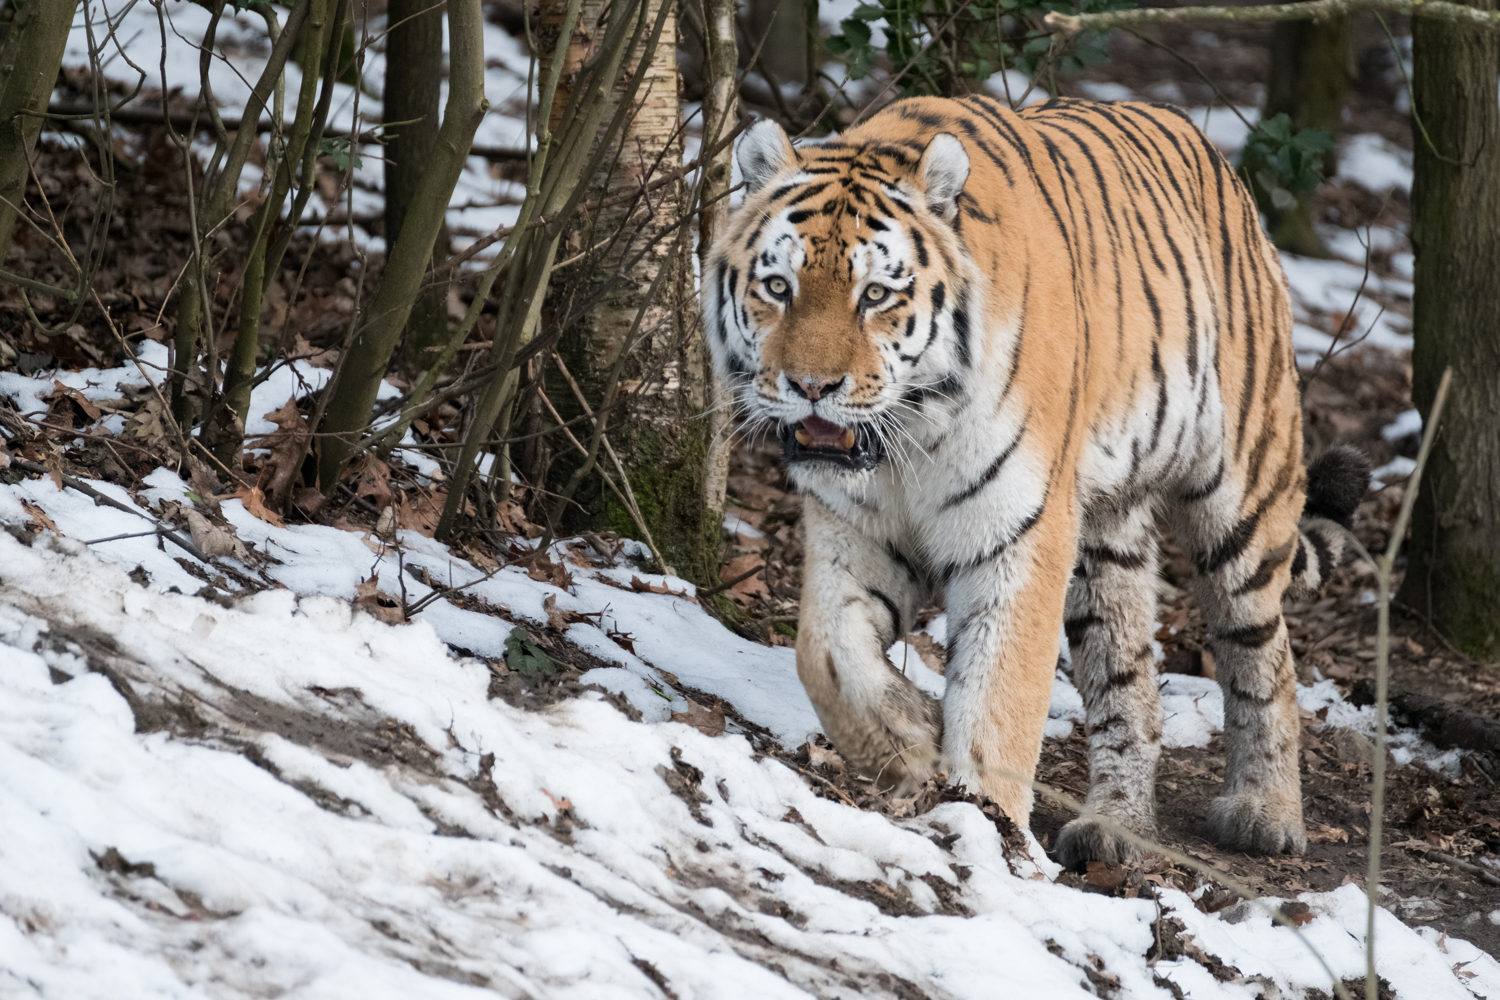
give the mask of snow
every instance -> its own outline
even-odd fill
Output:
[[[1371,475],[1374,480],[1382,482],[1389,482],[1408,477],[1415,470],[1416,464],[1414,459],[1398,455],[1389,462],[1371,471]]]
[[[1096,955],[1129,996],[1164,996],[1152,976],[1168,978],[1196,998],[1244,996],[1189,959],[1146,965],[1156,903],[1088,896],[1051,883],[1058,869],[1040,854],[1007,861],[994,827],[973,806],[955,802],[900,822],[818,797],[800,775],[757,751],[767,738],[790,750],[821,730],[797,678],[793,650],[750,643],[729,633],[691,600],[692,584],[616,564],[581,565],[563,540],[552,549],[574,578],[564,591],[508,567],[487,575],[433,540],[402,531],[397,550],[364,533],[316,525],[273,526],[252,517],[237,499],[220,503],[242,540],[277,560],[259,566],[225,563],[274,587],[223,605],[193,595],[223,568],[197,565],[148,536],[85,545],[81,541],[151,530],[151,517],[103,507],[42,477],[0,487],[0,523],[26,523],[26,500],[58,524],[28,547],[0,532],[0,857],[26,859],[0,866],[0,973],[13,994],[43,996],[484,996],[658,997],[643,961],[680,997],[882,996],[892,975],[941,997],[1087,996],[1080,967]],[[460,584],[519,624],[546,622],[544,603],[599,616],[568,627],[568,638],[606,664],[582,676],[598,689],[538,712],[487,698],[488,668],[474,656],[501,657],[511,623],[438,600],[405,626],[387,626],[349,605],[359,582],[378,572],[382,589],[416,601],[431,591],[410,570]],[[1200,913],[1175,889],[1160,901],[1210,953],[1287,991],[1327,984],[1311,954],[1255,911],[1236,923]],[[1382,916],[1382,971],[1404,997],[1468,996],[1430,939]],[[1362,969],[1363,899],[1351,888],[1305,898],[1318,916],[1302,933],[1343,976]],[[1222,698],[1211,680],[1164,674],[1165,744],[1201,748],[1222,728]],[[690,699],[723,698],[764,736],[733,724],[717,739],[670,720]],[[1327,680],[1298,691],[1303,707],[1373,734],[1372,710],[1350,707]],[[319,370],[285,367],[257,391],[260,413],[319,386]],[[1065,736],[1083,721],[1082,698],[1060,671],[1049,708],[1048,735]],[[1392,755],[1450,774],[1459,757],[1396,729]],[[1500,996],[1500,965],[1452,938],[1477,994]],[[659,776],[677,767],[674,753],[702,773],[699,820]],[[159,468],[140,489],[141,504],[192,503],[186,482]],[[60,376],[100,399],[139,378],[124,368]],[[944,681],[901,642],[891,660],[935,697]],[[858,883],[905,902],[906,917],[880,911]],[[35,402],[52,384],[45,376],[4,391]],[[943,915],[936,881],[973,916]],[[613,691],[642,713],[634,723],[602,698]],[[631,590],[632,576],[684,596]],[[101,481],[94,488],[131,505],[129,492]],[[924,630],[941,642],[947,624],[941,615]]]
[[[1400,413],[1393,422],[1381,429],[1381,437],[1387,441],[1398,441],[1411,436],[1420,434],[1422,430],[1422,419],[1420,414],[1415,408]]]
[[[1362,134],[1345,137],[1340,144],[1338,177],[1354,181],[1377,194],[1392,188],[1409,192],[1413,177],[1413,154],[1378,135]]]

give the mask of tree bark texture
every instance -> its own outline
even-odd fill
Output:
[[[558,348],[593,408],[606,397],[608,375],[629,339],[641,308],[645,309],[627,356],[620,385],[622,400],[608,417],[609,436],[624,467],[642,516],[668,563],[681,574],[698,581],[714,578],[720,518],[705,501],[710,431],[706,416],[711,384],[698,326],[690,257],[675,250],[680,240],[676,225],[687,209],[688,187],[679,180],[636,202],[607,207],[581,219],[558,256],[590,255],[554,284],[551,320],[565,324]],[[683,164],[674,40],[677,26],[669,21],[646,69],[635,103],[635,112],[606,161],[604,175],[594,179],[591,201],[637,190],[655,174],[672,171]],[[591,475],[578,492],[566,528],[607,527],[631,537],[639,533],[628,510]],[[571,59],[588,55],[589,42],[598,35],[603,0],[584,0],[579,37],[569,46]],[[554,490],[567,479],[582,459],[558,447],[544,474]],[[563,378],[551,377],[547,394],[567,419],[582,411]],[[668,0],[647,0],[640,15],[653,24]],[[647,293],[669,267],[654,301]],[[631,53],[627,65],[637,65],[641,53]]]
[[[43,119],[23,112],[44,113],[55,84],[76,6],[72,0],[12,0],[3,50],[0,54],[0,200],[0,267],[4,267],[17,219],[17,210],[24,201],[31,156]]]
[[[360,329],[341,365],[320,430],[323,434],[319,459],[319,486],[326,493],[337,485],[371,416],[376,395],[416,299],[431,252],[478,126],[488,106],[483,91],[484,57],[480,0],[447,0],[447,14],[450,30],[450,87],[444,117],[401,229],[402,233],[388,251],[387,263]]]
[[[391,126],[384,165],[385,204],[384,209],[385,238],[388,249],[395,243],[430,150],[437,139],[442,66],[442,0],[390,0],[382,119]],[[421,368],[433,358],[425,348],[441,345],[447,330],[446,288],[432,283],[433,268],[447,256],[448,238],[445,224],[435,240],[432,259],[425,268],[425,281],[408,322],[405,351],[414,367]]]
[[[1413,399],[1425,418],[1445,366],[1453,367],[1453,383],[1415,507],[1402,600],[1427,614],[1437,628],[1470,654],[1489,660],[1500,658],[1500,265],[1500,46],[1500,36],[1430,19],[1413,19],[1415,109],[1433,142],[1431,147],[1416,128],[1412,239],[1416,254],[1414,316]],[[1496,0],[1478,0],[1473,7],[1496,11]]]
[[[737,56],[735,24],[735,0],[704,0],[708,57],[704,70],[705,93],[703,103],[704,143],[725,135],[737,119]],[[734,430],[730,391],[721,384],[709,361],[705,356],[706,379],[711,388],[706,467],[705,501],[711,512],[722,514],[727,491],[728,464]],[[719,200],[731,187],[733,146],[724,149],[704,165],[703,208],[699,221],[699,244],[700,274],[716,236],[727,220],[728,200]],[[807,0],[805,8],[814,25],[809,41],[809,61],[813,61],[811,45],[816,44],[817,0]]]
[[[1282,21],[1274,25],[1271,46],[1271,66],[1262,118],[1267,119],[1286,112],[1295,130],[1317,127],[1337,139],[1341,131],[1343,110],[1350,77],[1349,62],[1351,18],[1342,16],[1320,21]],[[1268,218],[1272,239],[1280,249],[1308,256],[1327,258],[1331,255],[1314,228],[1312,192],[1298,193],[1296,210],[1277,211],[1257,185],[1257,197]],[[1337,146],[1324,154],[1323,175],[1330,178],[1337,172]]]
[[[747,57],[761,45],[760,60],[780,84],[806,84],[808,58],[807,54],[808,34],[806,24],[806,5],[804,0],[751,0],[746,6],[746,24],[750,37],[744,40],[748,46]]]

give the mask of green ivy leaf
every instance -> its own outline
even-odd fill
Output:
[[[341,172],[349,167],[351,146],[349,137],[342,138],[323,138],[318,146],[320,154],[329,156]],[[353,156],[353,162],[356,169],[363,168],[362,159],[356,152]]]
[[[514,627],[505,643],[505,660],[508,667],[523,676],[551,676],[557,673],[556,663],[537,646],[531,634],[521,627]]]

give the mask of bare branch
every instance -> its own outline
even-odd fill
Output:
[[[1428,17],[1500,32],[1500,11],[1487,11],[1442,0],[1304,0],[1296,3],[1242,7],[1220,7],[1140,8],[1079,15],[1067,15],[1053,12],[1046,15],[1044,23],[1065,37],[1087,30],[1096,31],[1161,23],[1244,22],[1267,22],[1297,20],[1323,20],[1365,10],[1387,11],[1417,17]]]

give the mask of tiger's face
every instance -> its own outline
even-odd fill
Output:
[[[738,160],[749,193],[712,252],[703,291],[706,326],[714,360],[745,418],[775,425],[790,469],[799,480],[866,474],[913,441],[912,422],[934,419],[959,387],[955,373],[967,360],[972,281],[952,223],[970,164],[962,142],[942,133],[926,144],[830,143],[795,152],[779,125],[765,120],[751,127],[739,143]]]

